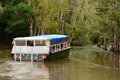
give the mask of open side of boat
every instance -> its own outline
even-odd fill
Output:
[[[68,57],[69,56],[69,52],[71,47],[70,46],[70,42],[68,40],[68,36],[66,35],[57,35],[53,34],[51,35],[43,35],[39,36],[25,37],[14,38],[13,41],[13,46],[12,50],[11,54],[12,52],[12,56],[16,62],[18,60],[21,61],[50,61],[59,59]]]

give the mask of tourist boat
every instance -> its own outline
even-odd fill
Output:
[[[70,46],[70,42],[68,40],[68,36],[66,35],[50,34],[52,35],[44,35],[36,36],[24,37],[20,37],[14,38],[12,43],[13,45],[12,51],[11,52],[12,56],[15,61],[49,61],[65,58],[69,56],[70,48],[71,48]]]

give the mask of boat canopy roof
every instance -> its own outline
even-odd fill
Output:
[[[53,34],[49,35],[43,35],[37,36],[23,37],[18,37],[13,39],[16,40],[50,40],[51,42],[51,44],[53,44],[67,40],[68,36],[66,35],[60,35],[56,34]]]

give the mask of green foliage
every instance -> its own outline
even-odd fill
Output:
[[[109,43],[114,43],[116,39],[114,38],[119,37],[120,33],[119,35],[120,27],[119,29],[120,23],[119,25],[120,21],[119,18],[120,20],[120,11],[119,9],[120,5],[120,1],[118,0],[99,0],[99,4],[97,8],[96,9],[98,17],[100,17],[98,26],[100,27],[99,30],[100,36],[99,34],[100,38],[100,41],[98,42],[102,45],[106,45],[104,46],[111,44]],[[100,42],[101,41],[103,42]]]
[[[33,17],[33,15],[32,8],[25,2],[23,1],[25,0],[21,1],[12,0],[11,2],[3,1],[2,3],[4,4],[3,11],[2,15],[0,15],[1,16],[0,21],[0,34],[1,34],[0,38],[1,40],[4,39],[3,41],[8,42],[10,41],[10,43],[13,37],[22,36],[27,36],[29,33],[28,22],[28,18]]]
[[[120,23],[120,8],[119,10],[120,5],[120,1],[118,0],[72,0],[29,0],[31,1],[31,5],[29,6],[27,2],[27,0],[1,0],[2,7],[0,9],[0,32],[1,36],[0,39],[5,38],[9,40],[11,38],[18,36],[25,36],[29,34],[28,21],[29,18],[32,18],[33,20],[34,25],[33,29],[34,35],[47,34],[65,34],[69,35],[70,41],[71,39],[73,43],[71,44],[76,45],[94,44],[103,45],[109,45],[109,44],[114,42],[114,37],[117,36],[119,37],[120,35],[120,27],[119,29]]]
[[[3,9],[4,8],[0,7],[0,17],[1,15],[2,13],[3,15]]]
[[[63,29],[66,23],[65,22],[65,18],[66,20],[68,19],[64,16],[67,16],[68,10],[67,12],[68,5],[68,1],[64,1],[58,0],[59,1],[53,0],[47,0],[49,1],[41,0],[42,1],[37,0],[39,1],[34,1],[32,5],[34,10],[34,14],[35,28],[34,30],[38,29],[37,30],[39,31],[34,34],[42,34],[40,30],[44,30],[43,34],[44,32],[44,34],[53,33],[59,33],[63,34],[64,33]]]

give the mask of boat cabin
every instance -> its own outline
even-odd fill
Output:
[[[19,61],[26,60],[24,61],[29,60],[33,61],[35,60],[40,61],[51,56],[52,54],[57,53],[65,50],[70,49],[70,43],[68,41],[68,36],[66,35],[42,35],[40,36],[36,36],[26,37],[22,37],[14,38],[12,44],[13,42],[13,45],[12,52],[11,52],[14,59],[17,60],[21,60]]]

